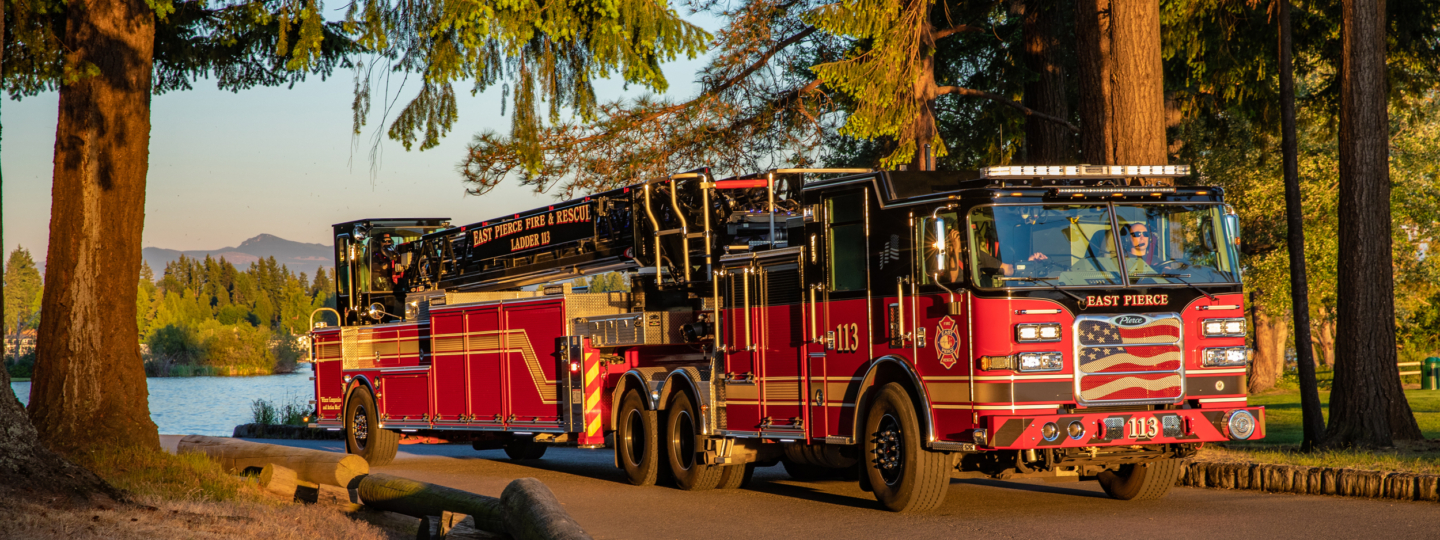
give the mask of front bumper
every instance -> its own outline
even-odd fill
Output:
[[[1080,413],[1063,415],[992,416],[981,419],[984,430],[976,430],[975,443],[978,448],[988,450],[1061,448],[1150,444],[1217,442],[1236,440],[1259,440],[1265,436],[1265,418],[1263,406],[1220,409],[1193,409],[1154,411]],[[1228,420],[1238,411],[1246,411],[1254,417],[1254,432],[1244,439],[1231,433]],[[1047,424],[1053,424],[1055,431],[1047,430]],[[1078,424],[1078,430],[1071,424]]]

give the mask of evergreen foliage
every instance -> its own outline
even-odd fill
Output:
[[[169,263],[157,283],[149,283],[143,276],[140,285],[142,300],[149,294],[148,304],[142,303],[140,309],[144,314],[140,335],[149,348],[148,366],[151,375],[166,375],[176,370],[176,366],[209,366],[214,373],[251,374],[293,370],[304,352],[296,338],[308,331],[309,317],[314,310],[334,305],[333,271],[322,269],[312,284],[306,274],[295,275],[271,258],[261,259],[241,271],[223,258],[199,260],[182,256],[179,260]]]
[[[4,326],[3,337],[8,343],[17,345],[24,331],[38,328],[43,287],[42,277],[30,252],[22,247],[18,247],[9,255],[4,268]],[[9,346],[5,347],[8,355]]]
[[[511,138],[531,143],[516,158],[532,171],[540,167],[541,154],[534,145],[541,132],[541,106],[547,108],[549,122],[558,122],[562,110],[569,109],[587,121],[595,118],[599,109],[592,84],[596,79],[615,77],[663,92],[668,85],[658,64],[682,55],[692,58],[702,52],[708,33],[684,20],[662,0],[574,0],[478,2],[459,0],[408,1],[398,0],[362,0],[351,4],[345,24],[355,32],[357,43],[377,56],[357,76],[354,105],[354,129],[358,135],[368,118],[372,100],[371,83],[374,68],[421,76],[421,91],[397,115],[386,133],[409,149],[417,142],[421,150],[434,147],[457,119],[455,83],[470,80],[472,95],[505,81],[506,97],[513,91]]]
[[[342,23],[325,23],[317,0],[151,0],[156,19],[153,77],[153,93],[192,89],[191,82],[206,78],[214,79],[219,88],[234,91],[259,86],[292,85],[313,74],[326,78],[338,67],[350,67],[347,55],[357,50],[352,40],[345,35]],[[4,90],[14,99],[57,90],[63,80],[96,75],[95,66],[65,66],[63,42],[67,2],[63,0],[5,0],[3,4],[6,18],[3,72]]]

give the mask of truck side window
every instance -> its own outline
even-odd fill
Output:
[[[866,288],[865,220],[865,192],[858,191],[827,199],[827,205],[828,253],[830,273],[830,285],[832,291],[859,291]]]

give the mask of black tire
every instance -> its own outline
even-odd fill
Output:
[[[1178,479],[1183,469],[1182,459],[1166,459],[1131,465],[1124,465],[1117,471],[1105,471],[1097,477],[1106,494],[1115,499],[1122,500],[1155,500],[1165,496]]]
[[[361,456],[372,466],[386,465],[392,461],[397,453],[399,436],[395,432],[375,427],[380,425],[377,407],[374,398],[369,390],[362,386],[352,390],[347,401],[344,420],[346,437],[346,448],[348,453]]]
[[[784,458],[781,462],[784,469],[791,478],[798,481],[812,482],[837,478],[836,471],[830,468],[818,465],[798,463]]]
[[[865,426],[864,455],[865,473],[877,500],[888,509],[898,512],[921,512],[936,509],[943,501],[949,488],[950,456],[926,450],[921,443],[921,429],[911,400],[904,388],[898,383],[889,383],[879,390],[866,416]]]
[[[716,487],[718,489],[735,489],[748,487],[753,475],[755,467],[755,463],[745,463],[747,464],[730,465],[721,467],[720,477]]]
[[[532,439],[523,437],[514,439],[506,443],[503,448],[507,456],[513,460],[534,460],[542,458],[546,451],[547,445],[536,443]]]
[[[678,489],[693,491],[713,489],[718,484],[722,467],[704,464],[698,455],[704,450],[696,447],[696,437],[700,432],[700,418],[695,413],[695,407],[688,395],[684,393],[677,393],[667,410],[666,435],[666,455]]]
[[[632,390],[626,393],[620,402],[614,444],[617,461],[625,472],[628,480],[631,484],[639,486],[654,485],[657,480],[661,458],[659,450],[658,437],[659,428],[656,412],[647,410],[639,393]]]

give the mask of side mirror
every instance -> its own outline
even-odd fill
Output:
[[[1233,208],[1229,205],[1225,205],[1225,213],[1223,221],[1225,228],[1225,232],[1233,244],[1238,248],[1241,242],[1241,230],[1238,216]]]
[[[947,258],[947,248],[945,218],[938,217],[934,220],[935,226],[936,250],[935,260],[933,266],[933,273],[938,274],[945,270],[945,265]]]

